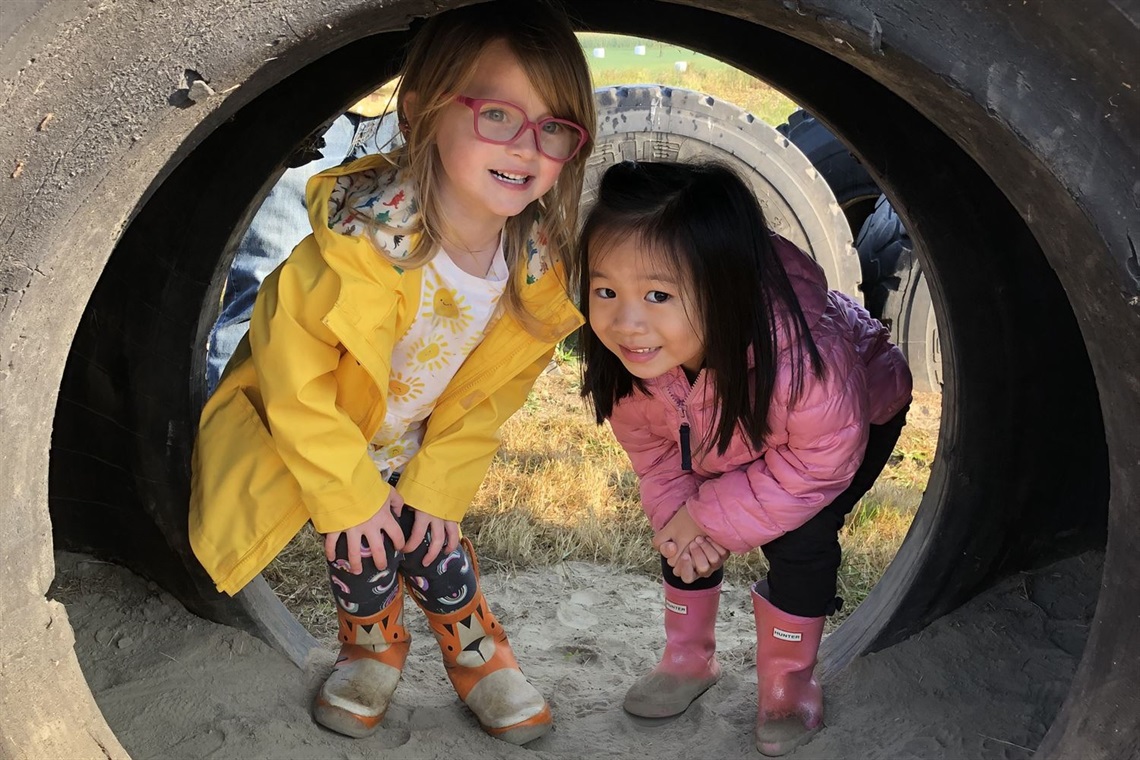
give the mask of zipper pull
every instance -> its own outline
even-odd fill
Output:
[[[690,428],[688,422],[682,422],[680,426],[681,469],[685,471],[692,471],[690,440]]]

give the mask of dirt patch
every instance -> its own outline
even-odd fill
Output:
[[[98,704],[115,733],[134,758],[324,758],[408,760],[449,757],[523,758],[695,757],[758,758],[750,741],[755,712],[754,629],[747,587],[726,585],[717,628],[724,678],[680,718],[656,726],[637,722],[622,712],[621,701],[628,686],[654,663],[663,643],[659,584],[644,577],[578,561],[514,574],[487,572],[484,585],[531,680],[548,696],[555,716],[555,731],[521,749],[483,735],[447,683],[435,644],[417,610],[406,615],[413,642],[407,668],[385,723],[375,736],[356,741],[316,727],[309,715],[310,700],[333,662],[332,643],[301,671],[254,637],[195,617],[168,594],[121,568],[80,555],[59,553],[54,596],[65,604],[76,635],[76,652]],[[1090,553],[1007,579],[905,642],[857,661],[827,686],[827,728],[794,758],[1028,758],[1048,728],[1065,695],[1082,650],[1095,605],[1103,555]]]

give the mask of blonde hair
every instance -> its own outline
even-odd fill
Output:
[[[593,148],[596,117],[590,74],[580,46],[566,17],[544,2],[527,1],[471,6],[443,13],[428,20],[410,44],[401,73],[396,106],[406,144],[387,154],[390,161],[412,181],[419,210],[418,239],[408,256],[395,263],[403,267],[422,266],[439,251],[446,226],[437,191],[442,173],[435,141],[443,111],[472,79],[480,55],[491,42],[504,41],[519,62],[530,82],[555,116],[576,122],[585,128],[589,137],[576,156],[564,164],[552,189],[517,215],[508,219],[504,228],[503,245],[511,280],[502,300],[505,309],[533,335],[544,336],[543,326],[525,309],[521,293],[526,281],[527,242],[536,223],[552,263],[567,271],[577,229],[578,209],[587,160]],[[409,119],[406,98],[414,92],[414,118]]]

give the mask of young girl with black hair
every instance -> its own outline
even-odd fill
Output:
[[[839,609],[835,577],[840,563],[838,533],[846,515],[875,480],[894,448],[911,398],[911,376],[901,352],[889,342],[889,331],[846,295],[828,290],[822,270],[794,245],[768,230],[756,199],[740,177],[722,166],[623,162],[606,171],[582,232],[577,262],[583,311],[589,323],[582,340],[585,369],[583,395],[592,399],[599,423],[607,418],[639,477],[642,504],[655,532],[664,578],[666,646],[662,661],[627,692],[624,709],[636,715],[659,718],[678,714],[719,679],[714,630],[725,557],[761,547],[770,564],[769,575],[751,587],[757,632],[758,715],[755,738],[760,753],[777,756],[793,750],[823,725],[822,691],[813,674],[826,616]]]
[[[307,207],[313,231],[267,279],[258,293],[249,329],[203,410],[193,461],[190,537],[194,551],[221,591],[234,594],[255,577],[309,520],[324,537],[341,645],[335,667],[314,699],[314,717],[322,725],[352,737],[367,736],[382,722],[400,678],[410,642],[403,620],[405,589],[424,612],[439,644],[446,671],[458,695],[489,734],[518,745],[549,731],[552,714],[542,694],[523,676],[500,623],[482,594],[475,555],[458,527],[499,445],[499,427],[523,402],[559,340],[583,322],[566,289],[565,260],[569,258],[585,166],[596,123],[589,69],[567,19],[542,2],[524,1],[470,6],[433,17],[416,33],[403,67],[397,105],[404,146],[314,176],[307,185]]]

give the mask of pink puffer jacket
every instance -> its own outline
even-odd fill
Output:
[[[795,406],[790,408],[791,358],[785,349],[778,358],[777,382],[769,415],[770,433],[760,450],[753,450],[744,436],[736,435],[723,456],[700,445],[716,421],[711,396],[713,388],[703,371],[691,388],[680,366],[646,383],[649,394],[636,391],[616,404],[610,423],[639,477],[643,507],[655,531],[661,529],[682,505],[712,539],[734,553],[752,550],[804,524],[849,486],[863,457],[871,423],[886,423],[911,400],[911,374],[899,349],[889,342],[889,331],[846,295],[828,289],[821,268],[789,242],[778,236],[773,238],[826,369],[823,379],[806,370],[802,392]],[[683,419],[689,423],[693,451],[691,472],[681,468],[680,430]]]

